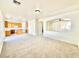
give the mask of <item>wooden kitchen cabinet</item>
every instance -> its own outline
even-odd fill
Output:
[[[11,35],[11,31],[5,31],[5,36],[10,36]]]

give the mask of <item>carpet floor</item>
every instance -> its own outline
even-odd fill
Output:
[[[68,58],[79,57],[79,48],[74,46],[74,45],[69,44],[61,41],[59,41],[52,39],[40,36],[34,36],[25,34],[23,35],[18,35],[20,36],[14,35],[10,37],[7,37],[4,43],[1,55],[0,57],[3,58],[56,58],[54,57],[59,58],[65,58],[63,57]]]

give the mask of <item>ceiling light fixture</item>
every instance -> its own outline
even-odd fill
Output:
[[[40,10],[35,10],[35,12],[40,12]]]
[[[40,10],[39,9],[35,9],[35,17],[36,19],[40,18]]]
[[[36,14],[39,14],[40,12],[39,8],[38,10],[37,8],[35,11]]]

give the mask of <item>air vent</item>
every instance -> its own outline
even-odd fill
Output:
[[[15,0],[13,0],[13,3],[20,5],[22,3]]]

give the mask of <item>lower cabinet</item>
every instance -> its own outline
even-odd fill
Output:
[[[22,29],[18,29],[16,32],[16,34],[22,34],[23,33]]]
[[[10,36],[11,35],[11,31],[5,31],[5,36]]]

